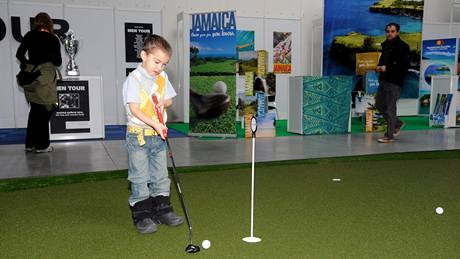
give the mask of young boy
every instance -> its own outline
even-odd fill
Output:
[[[164,109],[172,104],[172,98],[177,95],[168,79],[167,74],[163,71],[171,56],[172,52],[170,44],[163,38],[157,35],[148,35],[145,40],[141,55],[142,63],[133,71],[129,75],[123,85],[123,101],[126,108],[127,118],[127,129],[126,142],[128,153],[128,179],[130,183],[131,194],[128,199],[134,224],[141,234],[151,233],[157,230],[157,224],[164,224],[170,226],[176,226],[183,223],[183,218],[178,216],[173,212],[170,202],[170,186],[171,182],[168,176],[166,148],[164,130],[167,130],[166,126],[160,123],[154,108],[154,104],[151,97],[155,94],[159,101],[158,107],[163,113],[164,120],[166,121],[166,114]]]

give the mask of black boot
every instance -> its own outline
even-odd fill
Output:
[[[184,219],[181,217],[176,215],[173,211],[173,209],[170,203],[170,197],[168,196],[161,196],[161,195],[152,198],[153,208],[153,221],[158,224],[164,224],[170,226],[177,226],[183,223]]]
[[[157,225],[152,221],[151,216],[153,211],[152,206],[151,199],[145,199],[147,200],[140,201],[134,204],[134,206],[130,207],[132,214],[133,222],[140,234],[144,234],[151,233],[157,231]]]

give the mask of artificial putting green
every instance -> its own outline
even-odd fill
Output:
[[[211,248],[190,256],[184,252],[187,241],[187,225],[175,228],[160,226],[159,232],[148,235],[138,235],[132,224],[126,199],[128,195],[127,183],[122,172],[115,172],[113,177],[106,177],[113,172],[93,174],[91,180],[75,180],[73,184],[64,184],[45,187],[26,189],[27,181],[0,180],[0,186],[21,186],[14,191],[14,187],[0,192],[0,253],[2,258],[184,258],[188,257],[207,258],[456,258],[459,254],[460,227],[458,223],[460,212],[460,187],[460,151],[430,152],[309,160],[256,164],[256,181],[255,236],[262,238],[262,243],[246,244],[240,238],[250,235],[250,165],[244,165],[180,169],[183,190],[194,228],[194,243],[199,245],[204,238],[212,241]],[[182,214],[175,192],[173,193],[176,212]],[[444,207],[444,215],[437,215],[434,209],[439,206]],[[28,183],[32,186],[37,179],[32,177]],[[340,178],[341,182],[333,182],[332,178]]]

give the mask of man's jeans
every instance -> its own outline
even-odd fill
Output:
[[[403,122],[397,117],[397,101],[400,95],[401,89],[398,85],[388,82],[382,81],[379,85],[375,100],[376,101],[375,105],[378,110],[383,116],[387,124],[387,130],[385,136],[389,138],[393,138],[393,134],[395,131],[395,129],[401,127]]]
[[[168,176],[167,164],[166,145],[165,141],[158,136],[144,136],[146,144],[142,146],[139,145],[137,135],[135,134],[128,133],[126,137],[126,144],[128,152],[128,179],[131,183],[131,194],[128,200],[130,205],[133,206],[136,202],[160,195],[169,196],[170,190],[170,185],[171,181]]]

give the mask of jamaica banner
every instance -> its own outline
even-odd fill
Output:
[[[236,136],[235,119],[235,102],[236,90],[235,65],[237,57],[236,34],[236,23],[234,11],[224,11],[222,12],[215,12],[192,14],[192,19],[190,33],[190,107],[189,112],[190,124],[189,135],[200,136]]]

